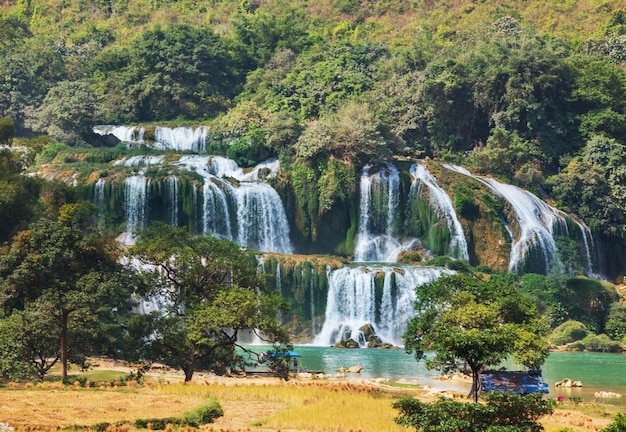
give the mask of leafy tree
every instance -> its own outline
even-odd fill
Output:
[[[383,75],[382,62],[388,55],[386,48],[381,44],[370,42],[354,42],[340,41],[330,45],[318,44],[305,51],[300,55],[296,64],[283,80],[271,86],[271,90],[263,104],[274,110],[285,110],[293,113],[302,121],[313,119],[323,114],[336,112],[344,103],[361,97],[374,88],[376,83]]]
[[[8,241],[19,229],[25,229],[38,212],[38,201],[41,185],[41,180],[21,174],[25,168],[22,154],[15,152],[10,149],[0,149],[0,242]]]
[[[3,336],[0,340],[0,352],[6,361],[0,361],[0,377],[7,379],[19,379],[36,375],[41,381],[52,367],[59,361],[60,357],[57,328],[58,324],[54,315],[54,311],[48,309],[50,305],[44,304],[40,305],[30,305],[26,310],[15,310],[5,319],[0,321],[0,327]]]
[[[62,81],[50,89],[40,106],[32,113],[29,124],[34,130],[46,133],[56,140],[71,145],[81,144],[85,137],[89,135],[100,118],[100,106],[99,101],[86,82],[76,81]]]
[[[179,117],[194,118],[213,116],[225,106],[226,100],[234,95],[239,84],[233,63],[220,38],[208,28],[196,28],[186,25],[173,25],[165,29],[160,27],[144,32],[132,41],[128,53],[113,55],[107,53],[102,61],[103,75],[110,68],[105,84],[112,88],[106,91],[126,95],[126,100],[118,100],[118,107],[132,119],[141,121],[175,119]]]
[[[544,338],[547,333],[547,327],[530,301],[518,292],[515,286],[495,280],[485,282],[468,275],[453,275],[416,288],[416,317],[411,320],[404,335],[405,348],[408,353],[414,352],[418,361],[426,358],[426,352],[434,351],[435,357],[426,360],[426,366],[447,372],[461,369],[465,363],[472,372],[473,383],[470,394],[477,402],[479,389],[479,374],[488,366],[495,366],[511,355],[520,364],[533,369],[539,368],[548,354],[548,345]]]
[[[300,52],[309,44],[307,26],[310,19],[303,8],[294,7],[294,3],[282,0],[265,7],[254,7],[248,2],[249,8],[244,1],[234,15],[232,22],[236,32],[236,36],[233,42],[235,50],[239,53],[240,61],[246,70],[253,70],[266,64],[278,49],[287,49],[294,52]]]
[[[62,58],[52,47],[45,43],[35,41],[31,39],[28,43],[13,47],[7,54],[0,56],[0,116],[9,116],[14,122],[18,134],[24,131],[29,109],[39,106],[49,90],[56,83],[65,79],[65,70]]]
[[[18,41],[32,35],[28,27],[28,24],[16,16],[5,14],[3,11],[0,15],[0,26],[3,30],[0,36],[0,52],[13,45]]]
[[[0,144],[9,145],[11,144],[16,132],[15,125],[13,121],[9,117],[0,118]]]
[[[186,382],[191,379],[196,368],[201,367],[223,372],[240,361],[233,348],[239,345],[239,338],[242,332],[252,331],[271,343],[286,341],[285,331],[277,324],[276,312],[283,307],[283,300],[275,291],[265,289],[259,276],[255,257],[231,241],[204,236],[193,237],[184,228],[173,228],[160,222],[140,233],[140,239],[130,252],[141,263],[148,268],[144,273],[154,287],[153,295],[163,303],[157,315],[156,330],[152,344],[154,358],[184,370]]]
[[[131,308],[131,291],[135,285],[130,275],[117,261],[119,254],[116,243],[91,231],[90,222],[94,207],[89,204],[67,204],[61,208],[59,216],[55,219],[44,218],[33,224],[30,230],[20,233],[15,239],[7,253],[0,258],[0,297],[6,316],[25,310],[23,318],[27,318],[32,311],[45,311],[52,319],[48,322],[54,327],[46,329],[57,340],[58,353],[63,379],[67,378],[68,360],[82,362],[82,356],[89,352],[105,352],[110,345],[102,344],[101,330],[106,329],[108,339],[116,336],[112,330],[119,324],[118,318]],[[36,332],[40,324],[35,320],[29,320],[33,326],[27,330]]]
[[[400,410],[400,416],[395,420],[398,424],[409,427],[413,427],[422,432],[440,432],[447,431],[480,432],[488,431],[495,432],[501,431],[514,432],[543,431],[543,426],[538,423],[539,418],[552,413],[554,406],[553,401],[543,400],[540,394],[519,395],[508,393],[491,393],[485,396],[486,405],[465,403],[443,398],[431,404],[421,402],[413,398],[402,399],[394,404],[394,408]]]

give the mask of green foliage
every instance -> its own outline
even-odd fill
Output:
[[[239,166],[244,167],[248,167],[253,166],[269,158],[273,154],[266,144],[266,132],[262,129],[253,129],[249,131],[242,137],[229,146],[227,152],[227,156],[236,161]]]
[[[89,134],[101,116],[99,103],[96,96],[85,82],[77,81],[62,81],[50,89],[39,108],[34,112],[28,123],[35,131],[44,132],[56,140],[71,145],[83,144],[85,136]]]
[[[615,290],[598,281],[582,278],[569,277],[562,275],[556,275],[546,276],[533,274],[523,275],[521,282],[521,290],[531,296],[542,314],[548,319],[552,327],[556,327],[568,320],[580,321],[590,332],[604,333],[607,316],[613,302],[618,299]]]
[[[172,417],[157,419],[158,418],[146,419],[139,419],[135,420],[135,427],[144,429],[159,430],[165,430],[169,425],[178,426],[188,426],[196,428],[206,424],[213,423],[218,418],[223,416],[223,411],[217,399],[211,398],[210,402],[182,415],[178,417]]]
[[[283,299],[273,290],[265,290],[258,272],[257,263],[253,254],[242,250],[235,242],[203,236],[192,236],[185,228],[175,228],[163,223],[157,223],[140,233],[140,239],[130,252],[133,257],[153,269],[142,273],[152,290],[147,295],[166,299],[166,306],[155,314],[155,330],[153,338],[146,348],[145,357],[184,369],[186,382],[191,379],[196,367],[203,367],[224,374],[229,368],[242,363],[234,350],[241,331],[258,331],[263,339],[271,343],[280,343],[286,339],[286,334],[277,322],[276,315],[283,307]]]
[[[458,214],[467,219],[471,220],[477,217],[479,212],[479,206],[474,200],[472,192],[466,188],[462,187],[458,187],[455,189],[453,203],[455,209]]]
[[[568,320],[554,329],[550,335],[549,338],[552,344],[559,346],[582,340],[590,334],[590,332],[583,323],[572,320]]]
[[[8,117],[0,118],[0,144],[7,145],[11,144],[16,132],[15,123]]]
[[[605,330],[608,336],[612,339],[618,341],[626,342],[626,306],[620,302],[616,302],[611,305],[605,326]]]
[[[56,341],[63,379],[67,377],[67,363],[71,360],[79,364],[87,353],[110,353],[121,336],[120,317],[133,306],[130,295],[134,285],[131,273],[127,272],[117,261],[119,253],[114,242],[90,231],[90,216],[94,206],[83,204],[67,204],[61,208],[57,219],[42,219],[31,226],[30,230],[22,233],[16,237],[8,253],[0,257],[0,291],[1,305],[5,315],[20,314],[21,323],[25,326],[23,338],[14,333],[14,344],[24,351],[23,359],[39,359],[38,370],[41,378],[47,370],[47,363],[39,358],[42,349],[49,356],[51,339],[41,338],[41,334],[45,332]],[[47,343],[40,346],[36,341],[40,338]],[[42,329],[44,323],[49,325]]]
[[[538,369],[547,356],[548,345],[544,338],[547,332],[547,325],[538,315],[534,305],[512,285],[503,280],[495,279],[485,282],[472,276],[458,274],[441,278],[432,283],[416,288],[416,317],[409,322],[404,336],[405,348],[408,353],[414,353],[418,361],[425,359],[427,368],[433,368],[447,372],[460,369],[465,362],[473,374],[472,392],[477,401],[479,386],[478,374],[487,366],[495,366],[511,355],[518,362],[529,368]],[[434,352],[434,357],[426,358],[426,351]]]
[[[139,121],[164,120],[174,119],[179,117],[194,118],[213,116],[224,108],[225,101],[233,96],[238,83],[232,60],[229,56],[220,37],[209,28],[196,28],[186,25],[179,24],[164,28],[160,27],[144,32],[132,41],[128,51],[102,54],[113,59],[101,58],[97,73],[104,80],[100,84],[108,92],[127,95],[123,100],[111,100],[115,104],[108,109],[117,117]],[[119,109],[120,113],[113,113]]]
[[[37,214],[38,210],[38,201],[41,185],[41,180],[32,177],[21,175],[24,168],[22,155],[9,149],[0,149],[0,242],[8,241],[18,230],[25,229]]]
[[[622,347],[621,343],[611,340],[608,336],[604,334],[598,335],[589,335],[584,338],[581,342],[585,350],[589,351],[598,352],[609,352],[611,353],[622,352]]]
[[[612,423],[602,430],[604,432],[626,432],[626,416],[622,413],[617,413],[613,419]]]
[[[395,420],[398,424],[408,427],[413,427],[422,432],[464,431],[462,432],[505,431],[514,432],[543,431],[543,426],[537,421],[542,417],[552,413],[554,406],[553,401],[543,400],[540,394],[519,395],[508,393],[490,393],[485,397],[486,404],[474,404],[442,398],[432,404],[424,403],[412,398],[406,398],[394,403],[394,407],[400,411],[400,416]]]

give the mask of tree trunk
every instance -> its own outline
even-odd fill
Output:
[[[183,381],[187,382],[191,381],[195,368],[195,358],[192,358],[188,364],[182,366],[182,368],[185,374],[185,380]]]
[[[67,334],[67,330],[68,318],[69,312],[63,311],[61,318],[61,327],[60,342],[61,346],[60,349],[61,371],[63,381],[67,380],[67,371],[68,353]]]
[[[468,396],[469,398],[473,397],[475,403],[477,404],[480,391],[480,373],[484,367],[480,366],[470,366],[472,371],[472,386],[470,392]]]

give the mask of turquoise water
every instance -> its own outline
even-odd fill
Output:
[[[311,370],[319,370],[332,375],[341,367],[349,367],[360,364],[363,368],[361,374],[347,374],[346,379],[359,379],[385,378],[393,381],[404,380],[441,389],[469,390],[469,385],[462,383],[434,380],[440,373],[427,370],[422,362],[418,363],[412,355],[406,354],[403,349],[388,350],[368,349],[342,349],[303,345],[293,348],[301,355],[300,364]],[[626,355],[583,352],[552,352],[543,366],[543,377],[550,387],[550,395],[555,397],[562,394],[568,397],[579,397],[583,399],[592,399],[596,391],[608,391],[624,394],[623,398],[612,402],[626,405]],[[564,378],[569,378],[582,382],[584,387],[573,389],[556,389],[554,383]],[[268,348],[252,346],[256,350],[261,351]]]

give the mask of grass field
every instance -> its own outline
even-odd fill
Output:
[[[34,386],[27,384],[12,384],[0,390],[0,420],[19,430],[33,431],[37,430],[50,431],[63,428],[92,427],[103,423],[132,422],[139,418],[158,418],[176,416],[202,406],[210,397],[217,397],[225,415],[212,424],[201,427],[207,431],[234,432],[299,432],[303,431],[322,432],[350,432],[409,431],[393,422],[398,412],[392,408],[392,403],[407,394],[424,399],[429,397],[425,391],[416,388],[396,387],[357,382],[291,381],[286,382],[275,379],[232,379],[199,377],[191,384],[184,385],[176,380],[161,376],[142,385],[131,382],[129,386],[116,385],[113,380],[121,377],[119,372],[92,371],[88,377],[95,387],[87,388],[78,384],[65,386],[58,382],[50,382]],[[599,431],[610,422],[617,409],[607,405],[564,403],[552,415],[541,420],[547,432],[554,432],[567,428],[574,431]],[[133,430],[129,425],[108,432]],[[92,378],[101,378],[101,383]]]

